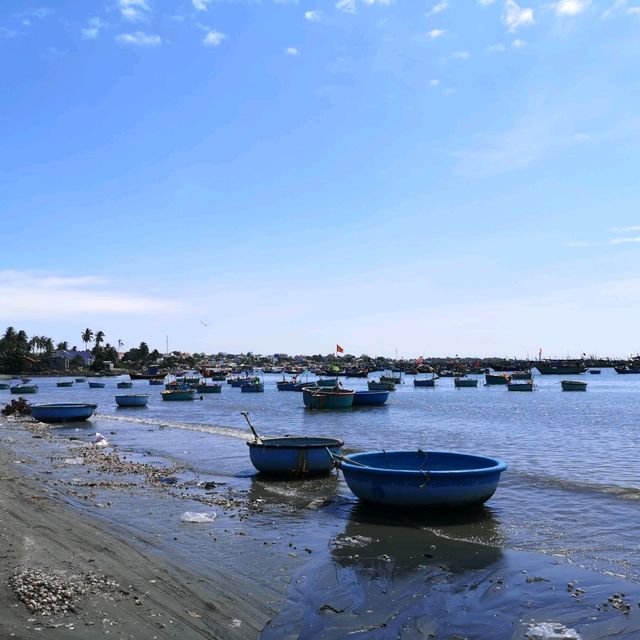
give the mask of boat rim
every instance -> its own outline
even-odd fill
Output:
[[[283,437],[267,438],[260,441],[252,440],[246,442],[249,447],[257,447],[281,449],[298,449],[302,447],[310,449],[315,448],[340,447],[344,446],[344,442],[340,439],[317,436],[291,436],[287,437]],[[305,443],[304,440],[313,440],[313,443]],[[299,444],[294,444],[295,440]]]
[[[78,408],[91,407],[95,409],[99,406],[93,403],[37,403],[28,405],[32,408]]]

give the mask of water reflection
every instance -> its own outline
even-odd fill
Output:
[[[334,500],[337,492],[339,479],[336,474],[326,475],[304,479],[290,479],[272,478],[259,474],[252,477],[248,496],[250,501],[260,503],[267,508],[284,508],[294,510],[307,508],[312,509],[322,508]]]

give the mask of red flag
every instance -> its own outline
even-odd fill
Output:
[[[343,347],[338,344],[336,344],[336,352],[339,353],[344,353],[344,351]]]

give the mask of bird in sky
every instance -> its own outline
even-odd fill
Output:
[[[209,326],[209,323],[205,323],[204,321],[200,320],[201,324],[206,327]]]

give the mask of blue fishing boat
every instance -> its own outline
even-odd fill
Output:
[[[10,394],[34,394],[38,392],[38,385],[24,383],[16,385],[10,387]]]
[[[454,386],[457,388],[461,388],[478,387],[478,379],[474,378],[470,378],[456,377],[454,380]]]
[[[146,407],[150,396],[149,394],[126,394],[124,395],[115,395],[115,401],[119,407]]]
[[[221,393],[222,385],[214,383],[214,384],[201,383],[196,386],[196,392],[202,394],[207,393]]]
[[[67,381],[57,381],[56,385],[58,386],[56,387],[67,388],[72,387],[74,383],[71,379]]]
[[[357,497],[367,502],[395,507],[428,508],[457,508],[481,505],[493,495],[497,488],[501,474],[508,466],[503,461],[485,456],[451,452],[418,450],[408,451],[387,451],[352,454],[340,459],[339,464],[348,486]]]
[[[568,380],[561,381],[561,386],[563,391],[587,391],[587,382]]]
[[[186,401],[193,400],[195,395],[195,390],[189,388],[185,390],[183,389],[166,389],[161,392],[161,397],[163,401]]]
[[[117,383],[117,388],[122,389],[132,388],[132,386],[133,386],[131,381],[121,381]]]
[[[227,380],[228,384],[235,388],[239,388],[248,383],[256,382],[260,382],[260,379],[257,377],[250,377],[245,376],[241,377],[231,378]]]
[[[79,378],[75,378],[75,382],[78,383],[83,383],[87,380],[86,379],[82,377],[77,377]]]
[[[316,384],[320,387],[328,388],[332,388],[338,384],[338,380],[337,376],[332,378],[321,378],[316,381]]]
[[[76,403],[59,403],[55,404],[34,404],[30,406],[32,417],[37,421],[49,423],[59,423],[86,420],[92,416],[97,406],[96,404]]]
[[[533,380],[529,381],[522,382],[516,383],[509,383],[507,386],[508,391],[521,392],[529,392],[534,390]]]
[[[390,395],[390,391],[356,390],[353,399],[353,406],[367,406],[382,405],[386,403]]]
[[[149,379],[149,385],[160,386],[158,385],[163,385],[164,383],[163,379],[151,378],[153,379]]]
[[[395,391],[395,383],[390,381],[375,380],[371,380],[367,382],[369,391]]]
[[[11,387],[10,383],[4,383],[0,382],[0,390],[7,390]]]
[[[352,407],[355,391],[336,388],[329,389],[320,387],[316,388],[305,387],[303,390],[303,402],[306,407],[312,409],[342,409]]]
[[[259,393],[264,392],[264,384],[258,380],[253,380],[253,381],[242,384],[240,388],[242,393]]]
[[[438,378],[438,376],[434,375],[430,378],[415,378],[413,382],[414,387],[431,387],[431,388],[435,387],[435,382]]]
[[[489,386],[506,385],[511,382],[511,376],[505,373],[495,374],[485,373],[485,385]]]
[[[103,388],[105,387],[105,383],[104,382],[100,382],[90,381],[88,383],[89,388]]]

